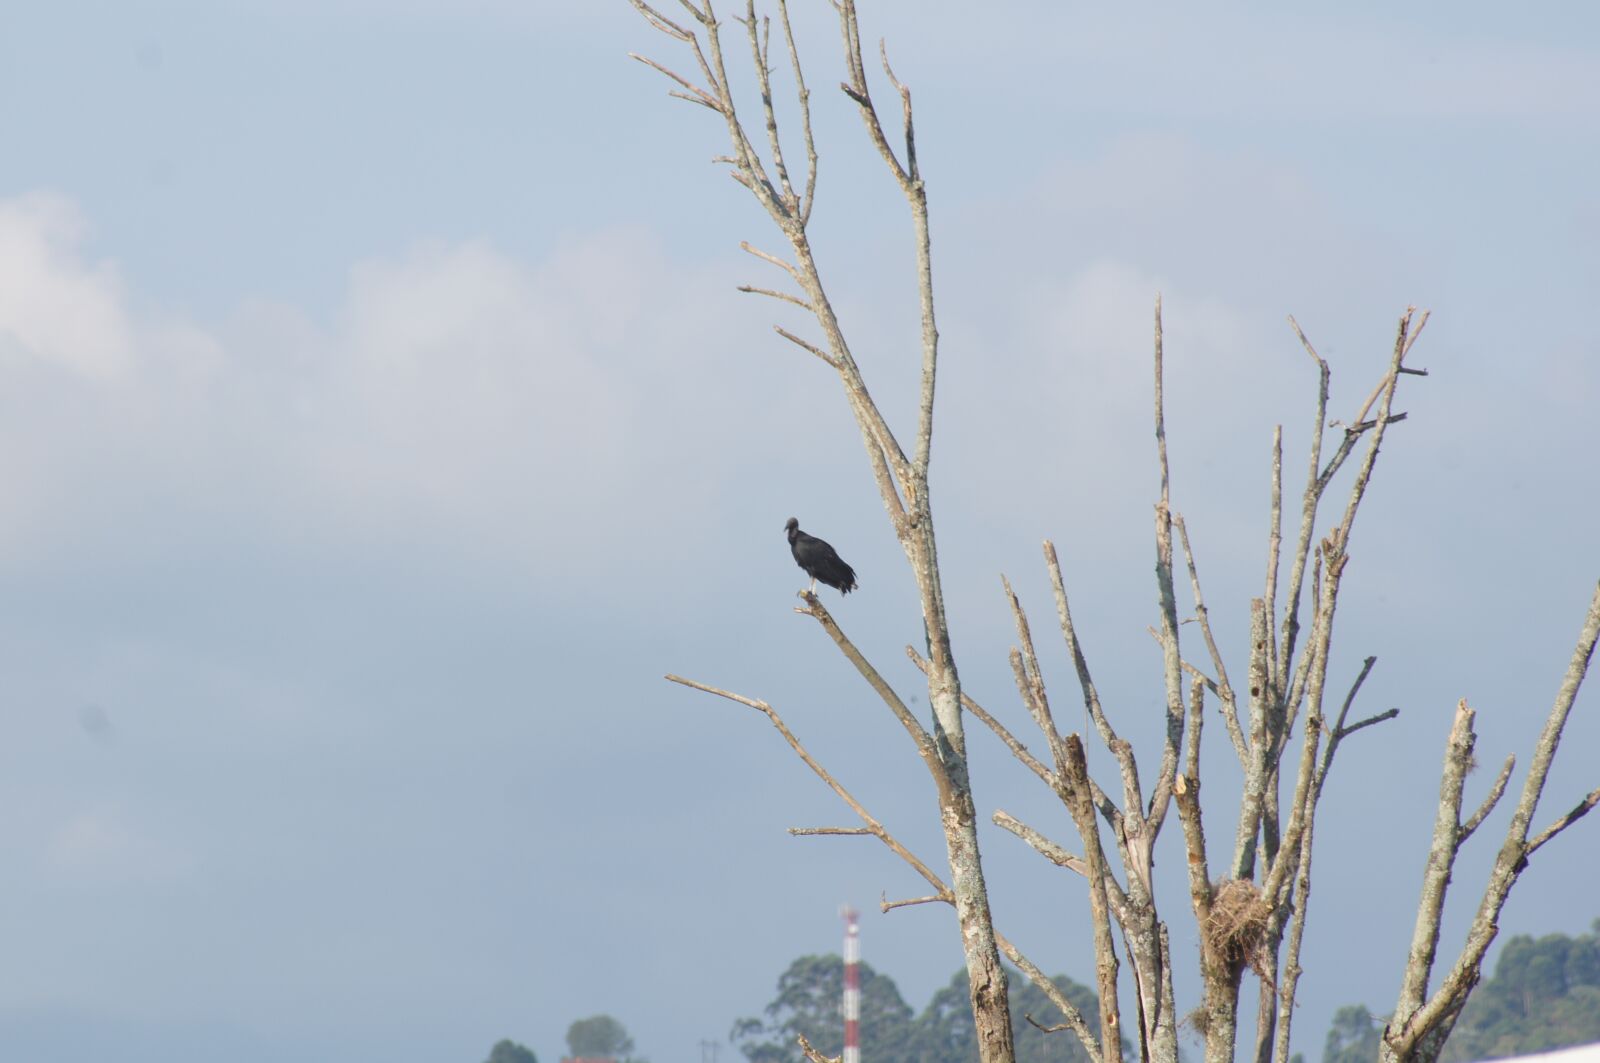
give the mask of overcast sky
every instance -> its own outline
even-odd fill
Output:
[[[758,714],[663,683],[669,670],[768,699],[875,812],[934,863],[942,856],[929,781],[892,720],[795,605],[786,517],[830,539],[861,574],[861,592],[829,607],[909,698],[918,686],[900,648],[920,638],[914,592],[833,376],[769,330],[803,318],[734,289],[776,278],[737,244],[780,245],[748,195],[708,161],[727,149],[715,116],[677,101],[627,51],[685,62],[620,0],[238,0],[7,4],[0,79],[0,1058],[57,1061],[477,1063],[502,1036],[556,1059],[572,1019],[611,1011],[655,1063],[687,1060],[763,1004],[793,957],[838,949],[840,903],[865,908],[864,954],[919,1009],[961,963],[952,915],[926,906],[878,916],[876,900],[921,892],[911,873],[862,840],[787,838],[784,827],[849,821]],[[943,352],[933,494],[959,663],[968,692],[1018,725],[1001,572],[1031,608],[1057,703],[1076,703],[1038,546],[1056,540],[1108,712],[1137,739],[1150,734],[1161,696],[1151,558],[1150,304],[1165,298],[1174,503],[1188,517],[1223,647],[1241,672],[1250,596],[1260,593],[1271,428],[1283,423],[1291,492],[1303,465],[1316,378],[1283,318],[1293,313],[1334,368],[1333,416],[1349,417],[1380,373],[1405,306],[1433,311],[1375,480],[1355,533],[1332,669],[1341,689],[1369,653],[1380,657],[1359,708],[1402,715],[1344,746],[1325,801],[1295,1043],[1314,1060],[1336,1006],[1391,1008],[1408,940],[1446,730],[1458,697],[1480,709],[1478,795],[1508,751],[1526,760],[1595,584],[1600,353],[1591,316],[1600,270],[1600,13],[1587,3],[1340,5],[1335,15],[1226,4],[1176,10],[1034,3],[863,2],[865,37],[887,36],[897,73],[913,87],[932,216]],[[823,164],[813,239],[856,354],[895,427],[911,430],[918,331],[905,209],[843,96],[830,9],[797,3]],[[1044,968],[1093,982],[1082,885],[992,829],[983,839],[998,921]],[[1580,932],[1594,917],[1595,826],[1586,822],[1538,854],[1500,923],[1506,933]],[[1070,823],[1034,780],[973,731],[976,799],[1069,840]],[[1540,821],[1594,787],[1600,693],[1581,698]],[[1186,1010],[1198,1001],[1177,830],[1157,851]],[[1504,813],[1457,876],[1447,950],[1453,957]],[[1213,741],[1213,837],[1230,836],[1229,752]]]

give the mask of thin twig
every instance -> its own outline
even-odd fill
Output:
[[[663,15],[641,0],[630,0],[631,5],[642,14],[655,28],[680,41],[687,42],[692,39],[692,34]]]
[[[1014,834],[1048,860],[1057,865],[1087,876],[1088,872],[1087,864],[1079,857],[1004,811],[998,810],[992,815],[992,821],[998,826]]]
[[[628,56],[658,71],[679,84],[686,90],[686,94],[674,92],[669,94],[703,105],[719,113],[724,113],[720,102],[708,92],[693,84],[689,80],[650,58],[630,52]]]
[[[782,269],[798,280],[799,275],[795,267],[788,262],[776,256],[756,248],[747,241],[741,241],[739,247],[748,253]]]
[[[814,200],[818,166],[818,158],[812,132],[808,90],[805,83],[789,17],[786,0],[777,0],[781,24],[790,56],[801,120],[802,137],[807,157],[807,176],[804,190],[801,196],[798,217],[799,226],[803,230],[808,222]]]
[[[1177,530],[1191,580],[1197,619],[1216,672],[1216,681],[1210,685],[1221,701],[1225,718],[1231,722],[1229,729],[1237,751],[1244,757],[1244,742],[1237,723],[1237,706],[1233,689],[1229,681],[1224,660],[1217,646],[1209,620],[1209,612],[1204,602],[1196,564],[1184,519],[1181,514],[1173,514],[1173,524]]]
[[[738,285],[737,290],[746,293],[763,295],[795,305],[809,312],[814,312],[813,304],[797,296],[775,290],[748,285]]]
[[[1366,718],[1340,729],[1339,734],[1341,738],[1346,737],[1362,729],[1397,717],[1400,712],[1399,708],[1393,707],[1382,712]]]
[[[885,893],[880,901],[880,911],[886,913],[897,908],[933,903],[939,903],[954,904],[953,897],[947,894],[931,895],[921,897],[889,901]]]
[[[1525,849],[1524,858],[1530,857],[1536,851],[1557,834],[1568,827],[1588,813],[1600,800],[1600,787],[1591,792],[1571,810],[1533,838]]]
[[[856,103],[869,136],[902,188],[907,189],[910,184],[910,177],[895,155],[889,143],[872,101],[866,77],[854,0],[844,0],[838,5],[846,59],[851,80],[840,88]]]
[[[885,74],[902,99],[903,119],[908,177],[913,182],[919,181],[919,176],[915,144],[911,96],[909,88],[898,80],[890,65],[884,40],[880,38],[880,57]]]
[[[900,842],[874,817],[809,753],[771,705],[765,702],[673,674],[664,677],[672,682],[734,701],[762,712],[780,733],[796,754],[863,822],[868,830],[939,891],[947,892],[947,888],[937,874]]]
[[[1515,764],[1516,759],[1514,754],[1509,754],[1488,794],[1478,808],[1459,829],[1457,837],[1457,849],[1461,846],[1476,830],[1497,805],[1504,793]]]
[[[1059,749],[1060,735],[1054,722],[1025,611],[1007,579],[1002,575],[1003,588],[1012,611],[1020,645],[1019,657],[1021,669],[1018,680],[1022,695],[1056,760],[1057,773],[1061,770]]]
[[[770,20],[761,19],[760,26],[765,28],[765,36],[759,33],[754,0],[746,0],[747,17],[740,21],[744,23],[751,49],[768,137],[771,156],[786,207],[791,215],[798,212],[798,204],[783,157],[782,147],[774,107],[768,60],[770,41]]]
[[[963,691],[961,701],[963,708],[979,719],[1002,741],[1018,760],[1044,782],[1054,792],[1056,788],[1055,776],[1051,769],[1031,753],[1001,722]],[[908,645],[906,649],[907,656],[926,676],[929,667],[927,660],[912,647]]]
[[[1085,705],[1085,713],[1106,746],[1119,763],[1129,815],[1138,817],[1142,805],[1137,766],[1133,756],[1131,744],[1121,739],[1112,727],[1104,712],[1080,641],[1073,623],[1061,568],[1053,541],[1043,540],[1042,549],[1051,579],[1062,633],[1079,679]],[[1113,835],[1120,841],[1126,837],[1124,814],[1101,792],[1091,776],[1089,781],[1096,806],[1113,829]]]
[[[1005,937],[997,931],[996,941],[999,948],[1006,956],[1064,1014],[1068,1025],[1077,1035],[1090,1061],[1102,1060],[1100,1043],[1080,1011],[1064,994],[1061,989]],[[1118,1038],[1118,1057],[1120,1060],[1120,1038]]]
[[[817,357],[836,371],[840,369],[840,365],[831,355],[780,326],[774,325],[774,331],[781,336]]]

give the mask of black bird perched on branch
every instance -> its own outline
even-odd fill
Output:
[[[818,581],[837,589],[844,595],[857,587],[854,570],[841,559],[830,544],[800,530],[797,518],[790,517],[786,523],[787,538],[795,561],[812,579],[810,593],[814,593]]]

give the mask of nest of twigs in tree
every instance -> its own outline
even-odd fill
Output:
[[[1210,917],[1205,930],[1208,944],[1214,954],[1236,968],[1249,965],[1265,978],[1265,969],[1261,961],[1261,948],[1269,925],[1271,912],[1257,885],[1251,880],[1225,880],[1214,889]]]

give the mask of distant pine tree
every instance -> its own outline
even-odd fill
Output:
[[[919,1016],[905,1003],[891,977],[860,964],[862,1058],[877,1063],[977,1063],[979,1056],[966,969],[959,969]],[[837,1055],[843,1042],[843,1024],[840,1005],[843,985],[843,960],[836,955],[799,957],[780,978],[777,998],[766,1007],[764,1017],[743,1018],[735,1024],[730,1038],[750,1063],[799,1063],[803,1059],[795,1038],[802,1033],[825,1055]],[[1087,1056],[1075,1035],[1068,1030],[1047,1034],[1027,1021],[1027,1015],[1045,1027],[1062,1023],[1063,1017],[1042,991],[1015,970],[1007,968],[1017,1063],[1087,1063]],[[1099,1008],[1093,991],[1060,974],[1051,981],[1097,1028]],[[1132,1054],[1132,1045],[1124,1038],[1124,1058]]]
[[[533,1052],[522,1045],[508,1039],[504,1039],[494,1045],[485,1063],[537,1063],[537,1059]]]
[[[969,986],[967,970],[961,969],[936,994],[915,1022],[911,1057],[921,1063],[977,1063],[979,1057],[976,1028],[969,999]],[[1026,1020],[1030,1017],[1040,1026],[1055,1027],[1066,1020],[1042,990],[1015,969],[1007,967],[1007,975],[1016,1063],[1091,1063],[1076,1035],[1068,1029],[1047,1033]],[[1063,975],[1056,975],[1051,981],[1085,1017],[1093,1030],[1098,1031],[1098,1004],[1095,992]],[[1132,1054],[1132,1044],[1123,1037],[1124,1058]]]
[[[844,1026],[841,1008],[845,965],[839,955],[813,955],[797,958],[779,978],[777,997],[765,1008],[765,1016],[737,1020],[730,1038],[750,1063],[800,1063],[803,1057],[795,1041],[803,1033],[819,1051],[837,1056],[843,1045]],[[912,1036],[912,1010],[903,1000],[893,980],[864,962],[860,965],[862,1057],[882,1063],[916,1063],[904,1054]]]
[[[1339,1009],[1335,1014],[1325,1041],[1322,1063],[1373,1063],[1378,1060],[1382,1022],[1376,1019],[1365,1005],[1351,1005]]]
[[[1501,1058],[1600,1041],[1600,919],[1595,920],[1589,935],[1574,937],[1554,933],[1536,940],[1526,935],[1510,938],[1500,955],[1493,977],[1483,983],[1472,995],[1443,1052],[1444,1063]]]

